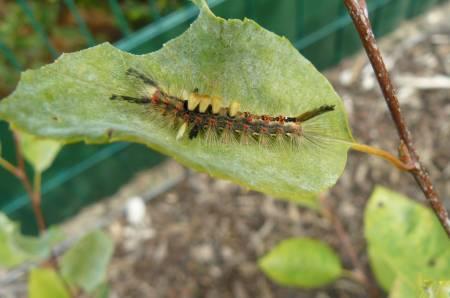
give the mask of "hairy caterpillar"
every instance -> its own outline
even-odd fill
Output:
[[[287,138],[291,143],[298,143],[302,137],[307,137],[304,132],[303,124],[308,121],[323,114],[334,110],[335,105],[322,105],[314,109],[305,112],[297,116],[283,116],[259,115],[240,111],[240,103],[233,100],[228,107],[221,107],[221,98],[198,93],[198,89],[179,97],[170,95],[152,78],[133,68],[129,68],[125,74],[139,80],[147,87],[144,95],[139,97],[115,94],[111,95],[110,100],[124,100],[135,104],[148,105],[152,109],[171,120],[179,128],[175,138],[180,139],[187,135],[190,140],[204,134],[208,139],[217,139],[226,142],[239,140],[243,143],[247,144],[254,141],[261,143],[267,143],[273,141],[282,141]]]

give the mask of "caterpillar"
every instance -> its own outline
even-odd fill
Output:
[[[259,115],[244,111],[240,111],[240,103],[233,100],[228,107],[221,106],[221,98],[199,93],[197,88],[190,93],[185,92],[179,97],[168,94],[154,79],[133,68],[129,68],[126,72],[127,76],[140,80],[146,87],[145,95],[138,97],[116,94],[110,96],[110,100],[123,100],[135,104],[146,105],[171,120],[178,129],[175,139],[179,140],[186,136],[191,140],[205,134],[209,139],[213,138],[222,140],[224,142],[234,141],[239,139],[246,144],[255,141],[261,143],[287,139],[295,143],[305,136],[303,125],[307,121],[334,110],[335,105],[322,105],[314,109],[305,112],[297,116],[283,116]]]

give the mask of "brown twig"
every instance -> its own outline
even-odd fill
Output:
[[[36,219],[38,225],[39,233],[43,233],[46,229],[46,226],[44,218],[41,207],[41,203],[40,180],[35,182],[33,187],[31,184],[25,169],[25,164],[22,152],[19,136],[18,134],[14,132],[13,135],[15,145],[17,164],[16,172],[16,177],[20,180],[24,187],[31,201],[33,209]],[[40,175],[39,173],[35,173],[35,175]]]
[[[2,167],[13,175],[17,177],[18,177],[19,173],[19,170],[12,164],[6,160],[4,159],[0,156],[0,166]]]
[[[40,181],[40,174],[36,172],[35,179],[33,187],[25,170],[25,164],[22,153],[20,144],[19,137],[16,133],[13,133],[13,137],[14,139],[16,152],[17,166],[15,166],[6,160],[0,157],[0,165],[13,175],[18,178],[24,187],[26,192],[29,197],[32,204],[38,226],[39,232],[41,233],[45,231],[46,227],[44,219],[41,208]]]
[[[359,5],[364,11],[366,17],[369,21],[370,23],[368,9],[367,7],[366,0],[359,0]]]
[[[399,101],[380,52],[377,45],[370,23],[364,12],[364,8],[359,5],[357,0],[344,0],[344,3],[360,36],[363,45],[373,68],[387,104],[390,112],[395,124],[406,154],[403,154],[410,158],[410,162],[415,165],[414,169],[410,170],[415,179],[440,221],[442,226],[450,238],[450,221],[446,210],[433,186],[429,176],[424,167],[420,162],[418,155],[413,144],[412,139],[400,109]]]
[[[378,287],[372,282],[362,264],[359,260],[355,247],[353,245],[349,236],[336,212],[334,207],[330,201],[327,198],[326,194],[322,194],[320,197],[322,208],[322,212],[326,218],[328,218],[336,232],[336,234],[342,246],[342,250],[349,258],[354,268],[353,275],[354,278],[364,285],[368,294],[368,297],[375,298],[380,297],[380,293]]]
[[[0,166],[4,167],[8,171],[19,179],[23,185],[31,201],[38,226],[39,232],[41,235],[47,229],[41,207],[41,179],[42,177],[40,172],[35,171],[32,185],[26,171],[24,158],[19,135],[15,132],[13,132],[13,136],[15,147],[17,166],[15,166],[4,159],[0,157]],[[48,264],[53,268],[54,268],[61,278],[68,292],[70,297],[78,297],[62,275],[57,256],[52,249]]]

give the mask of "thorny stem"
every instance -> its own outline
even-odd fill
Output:
[[[378,156],[388,161],[398,168],[399,169],[403,171],[410,171],[414,169],[415,168],[414,164],[410,163],[406,163],[401,160],[388,152],[384,150],[366,145],[357,143],[353,143],[351,147],[354,150]]]
[[[342,223],[340,219],[337,215],[337,211],[333,211],[334,207],[331,202],[330,203],[325,194],[322,194],[320,197],[322,208],[322,212],[326,218],[330,221],[342,246],[342,250],[349,258],[355,270],[351,272],[351,277],[361,283],[365,287],[369,298],[376,298],[380,297],[379,291],[376,285],[372,283],[368,276],[362,264],[359,260],[356,250],[352,243],[350,238]]]
[[[344,0],[344,3],[360,36],[360,38],[373,68],[382,91],[401,140],[403,142],[411,162],[415,167],[410,172],[413,176],[436,214],[448,236],[450,239],[450,221],[446,210],[433,186],[429,176],[424,167],[420,162],[413,143],[411,136],[401,112],[398,99],[384,62],[378,47],[368,19],[364,12],[364,8],[361,7],[356,0]]]

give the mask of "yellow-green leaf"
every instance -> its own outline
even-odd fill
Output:
[[[20,132],[19,135],[23,154],[26,160],[34,167],[35,171],[43,173],[41,172],[45,171],[50,166],[62,147],[61,143],[57,141],[40,137],[35,136],[24,132]]]
[[[268,253],[259,260],[259,265],[264,272],[272,279],[281,285],[308,288],[315,288],[320,287],[332,282],[341,276],[342,272],[341,263],[339,258],[336,254],[327,244],[313,239],[305,238],[291,238],[281,242]]]
[[[63,282],[56,272],[54,270],[42,268],[34,268],[30,273],[28,284],[28,297],[33,298],[69,298],[70,295],[65,287]]]
[[[87,292],[91,292],[94,290],[104,282],[106,275],[106,270],[113,252],[113,242],[105,233],[99,230],[96,230],[86,235],[69,250],[63,256],[60,263],[61,271],[66,281],[74,286],[80,287]]]
[[[368,252],[372,268],[379,283],[386,290],[390,290],[396,280],[400,280],[397,286],[402,287],[408,287],[413,291],[420,280],[440,280],[450,277],[450,241],[435,215],[431,210],[397,193],[381,187],[377,187],[370,199],[365,214],[365,234],[368,244]]]
[[[62,236],[59,230],[52,228],[48,230],[45,234],[39,237],[26,236],[21,234],[19,225],[11,220],[4,214],[0,212],[0,267],[10,268],[21,264],[26,261],[36,261],[41,260],[49,256],[52,246],[61,240]]]
[[[200,16],[185,33],[167,43],[160,51],[138,56],[123,52],[108,44],[104,44],[79,52],[63,55],[54,63],[36,70],[24,72],[16,91],[0,103],[0,117],[11,122],[14,126],[36,135],[58,139],[67,142],[82,141],[100,143],[116,141],[130,141],[142,143],[173,157],[184,164],[197,170],[206,172],[214,176],[229,179],[252,189],[313,206],[317,204],[314,194],[333,185],[342,173],[352,139],[342,101],[325,78],[284,38],[267,31],[251,20],[225,20],[212,15],[204,1],[196,0],[201,9]],[[240,110],[259,115],[286,116],[296,116],[324,105],[333,105],[334,110],[304,123],[303,130],[305,135],[299,145],[292,149],[285,143],[278,145],[246,144],[208,140],[203,134],[192,140],[186,137],[176,140],[177,128],[171,127],[172,120],[152,111],[152,106],[135,104],[122,100],[109,100],[113,94],[141,97],[147,86],[140,80],[127,74],[128,68],[133,68],[157,81],[168,93],[181,97],[186,92],[196,90],[200,93],[221,98],[220,105],[227,108],[234,101],[240,102]]]

